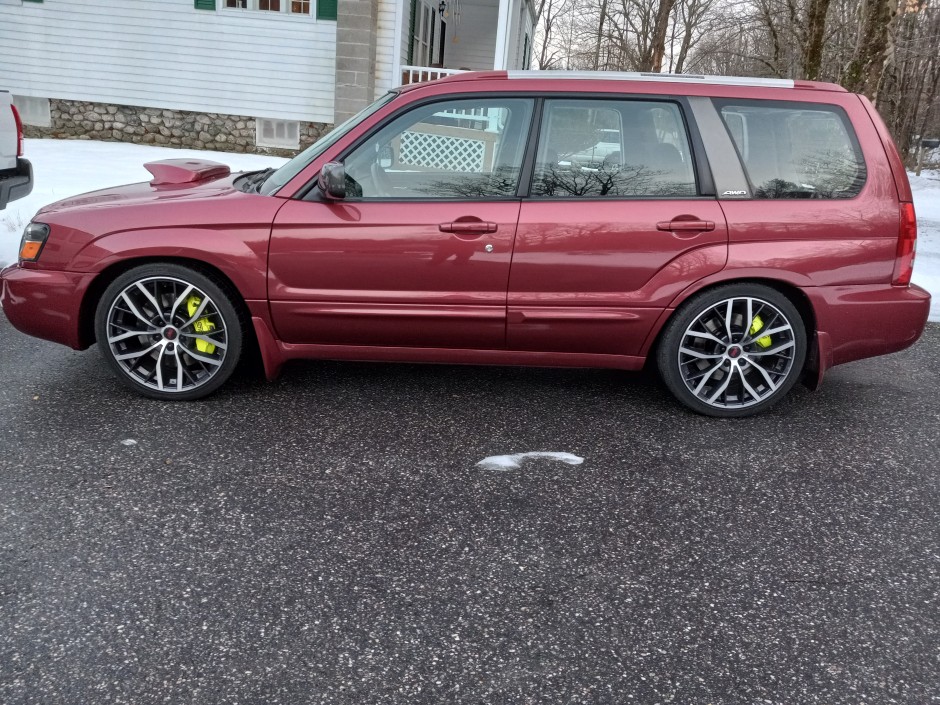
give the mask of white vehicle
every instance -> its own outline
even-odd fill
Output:
[[[20,119],[9,92],[0,90],[0,210],[4,209],[8,202],[27,196],[32,191],[33,179],[31,164],[23,156],[23,131]]]

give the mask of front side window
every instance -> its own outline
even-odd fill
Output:
[[[482,199],[515,197],[520,175],[525,143],[528,135],[533,103],[527,99],[487,99],[443,101],[416,108],[395,119],[358,147],[344,160],[350,198],[399,198]]]
[[[679,108],[676,104],[667,102],[623,100],[546,100],[532,189],[533,197],[571,198],[656,197],[692,197],[697,195],[691,149]]]
[[[397,97],[397,93],[389,92],[369,106],[336,127],[331,131],[271,174],[262,184],[259,192],[263,195],[271,195],[286,184],[329,148],[361,123]]]
[[[858,196],[866,179],[866,167],[856,138],[844,112],[835,106],[787,103],[772,101],[717,101],[722,119],[736,147],[752,187],[754,197],[760,199],[805,198],[840,199]]]

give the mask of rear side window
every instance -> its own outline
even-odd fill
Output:
[[[697,195],[691,151],[679,107],[675,103],[631,100],[582,100],[553,99],[545,101],[532,188],[532,197],[572,198],[659,197],[689,197]]]
[[[844,112],[835,106],[764,101],[715,101],[725,125],[737,149],[752,186],[753,197],[759,199],[802,198],[838,199],[851,198],[859,194],[866,180],[866,168],[857,139]]]

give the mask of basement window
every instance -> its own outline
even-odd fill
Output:
[[[29,97],[13,95],[13,102],[24,124],[41,127],[51,127],[51,120],[50,101],[46,98]]]
[[[260,147],[291,149],[299,149],[299,121],[293,121],[264,118],[256,118],[256,145]]]

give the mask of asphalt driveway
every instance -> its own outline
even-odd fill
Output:
[[[20,335],[0,318],[0,703],[22,703],[713,703],[940,703],[940,326],[931,325],[920,344],[901,354],[836,368],[816,394],[800,388],[771,414],[738,422],[690,416],[648,377],[615,372],[324,363],[294,364],[276,385],[245,377],[204,403],[173,404],[142,400],[115,383],[95,350],[78,353]],[[538,458],[506,472],[476,466],[485,456],[528,451],[569,452],[585,458],[579,466]]]

